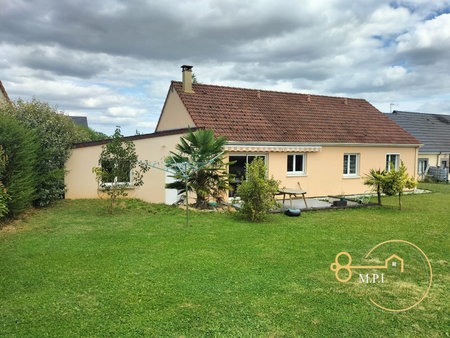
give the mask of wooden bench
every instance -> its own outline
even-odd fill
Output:
[[[292,208],[292,199],[295,199],[297,196],[302,195],[306,208],[308,208],[307,202],[305,197],[306,191],[302,190],[290,189],[279,189],[276,195],[283,195],[283,206],[284,204],[286,195],[288,195],[290,200],[290,208]]]

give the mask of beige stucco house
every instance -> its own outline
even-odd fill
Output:
[[[183,66],[183,81],[171,83],[155,132],[150,134],[129,137],[135,144],[140,159],[152,162],[162,162],[188,128],[212,128],[217,136],[222,135],[229,139],[226,147],[230,161],[236,161],[229,169],[239,178],[243,176],[245,164],[259,156],[265,159],[270,175],[281,182],[282,187],[307,190],[307,196],[347,195],[363,193],[369,188],[363,184],[363,176],[373,168],[385,168],[388,162],[394,162],[397,167],[402,160],[414,177],[417,172],[419,141],[366,101],[358,99],[236,88],[192,83],[191,66]],[[76,145],[66,165],[67,198],[93,198],[98,196],[97,184],[91,169],[97,164],[103,141]],[[151,202],[173,203],[176,198],[176,192],[164,188],[170,179],[164,171],[151,170],[145,174],[143,186],[130,191],[130,195]]]
[[[5,89],[1,81],[0,82],[0,104],[2,103],[11,102]]]

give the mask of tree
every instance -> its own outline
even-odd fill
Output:
[[[125,140],[118,126],[112,138],[107,144],[102,146],[102,151],[99,160],[99,167],[93,168],[99,186],[102,191],[108,195],[109,201],[108,211],[112,214],[117,199],[128,195],[127,191],[131,186],[136,187],[144,185],[143,174],[149,169],[148,166],[138,161],[138,157],[135,150],[134,142]]]
[[[270,210],[278,205],[274,197],[279,188],[279,182],[272,178],[267,180],[267,168],[262,158],[257,158],[248,165],[246,167],[246,179],[237,189],[237,196],[239,196],[242,202],[242,206],[239,211],[245,218],[251,221],[262,221]]]
[[[73,142],[76,143],[87,142],[103,140],[108,138],[109,137],[105,134],[101,132],[96,131],[91,128],[84,126],[75,124],[75,133]]]
[[[0,145],[0,219],[9,212],[8,205],[7,205],[9,198],[9,196],[6,189],[3,184],[1,180],[5,171],[7,157],[3,149],[3,145]]]
[[[37,141],[39,145],[39,155],[37,160],[35,169],[37,181],[36,192],[36,197],[33,203],[37,206],[45,206],[49,204],[54,200],[63,198],[65,190],[64,177],[65,174],[64,165],[70,154],[72,143],[93,141],[106,138],[105,134],[97,132],[89,128],[81,126],[75,125],[70,117],[64,115],[55,108],[46,103],[33,99],[29,103],[19,99],[11,105],[3,107],[12,115],[15,116],[17,120],[21,121],[26,128],[34,130],[37,136]]]
[[[46,206],[54,200],[63,198],[65,190],[64,177],[65,173],[64,169],[64,165],[70,154],[71,147],[75,140],[75,126],[73,122],[69,117],[59,113],[57,109],[46,103],[34,99],[28,103],[20,99],[13,104],[11,113],[18,120],[22,122],[24,126],[31,130],[34,130],[37,136],[37,142],[39,146],[39,155],[37,159],[35,170],[35,175],[37,179],[36,196],[34,203],[37,206]]]
[[[35,198],[36,194],[36,178],[35,169],[39,146],[35,133],[24,126],[12,115],[6,112],[0,112],[0,143],[2,147],[0,180],[3,186],[1,196],[4,214],[8,208],[8,214],[15,217],[27,209]]]
[[[223,162],[224,146],[226,142],[226,137],[220,137],[216,138],[212,129],[193,131],[189,130],[188,134],[180,138],[180,143],[175,146],[179,153],[171,152],[171,156],[166,159],[167,166],[172,168],[176,173],[172,176],[176,181],[165,186],[169,189],[177,189],[180,196],[186,192],[186,180],[183,170],[184,163],[190,163],[199,167],[204,166],[199,170],[195,170],[190,173],[187,179],[188,191],[194,191],[196,195],[195,207],[204,209],[208,208],[208,201],[210,197],[220,199],[226,191],[230,190],[230,176],[226,169],[227,163]]]
[[[399,198],[399,210],[402,210],[402,197],[404,189],[412,189],[417,187],[417,182],[414,177],[410,177],[407,173],[407,169],[404,165],[403,161],[401,161],[401,165],[397,171],[392,163],[390,163],[390,171],[385,174],[382,186],[382,190],[386,195],[391,196],[398,194]]]
[[[378,205],[381,205],[381,195],[383,184],[385,178],[386,172],[385,170],[377,169],[379,170],[371,169],[368,175],[365,176],[364,184],[367,185],[374,187],[377,193],[378,201]]]

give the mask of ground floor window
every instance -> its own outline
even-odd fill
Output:
[[[292,176],[305,174],[305,154],[288,154],[287,157],[287,174]]]
[[[344,176],[357,176],[358,174],[358,168],[359,154],[344,154],[343,165],[343,172]]]
[[[443,168],[447,168],[448,166],[448,161],[447,159],[443,159],[442,161],[441,159],[441,167]]]
[[[394,167],[395,170],[398,170],[399,166],[399,162],[400,156],[399,154],[386,154],[386,170],[389,171],[391,170],[390,163],[392,163]]]
[[[424,158],[419,158],[418,163],[418,174],[420,174],[421,175],[425,173],[428,166],[428,159]]]
[[[234,175],[235,178],[235,182],[231,184],[233,190],[229,192],[231,197],[235,196],[235,192],[238,185],[245,179],[246,165],[250,163],[257,158],[262,158],[267,165],[267,155],[245,154],[237,154],[229,156],[229,161],[234,163],[229,165],[229,173]]]
[[[105,173],[102,178],[104,182],[102,183],[111,184],[131,184],[131,166],[130,162],[126,161],[104,161],[100,164]],[[118,168],[120,170],[114,170],[114,168]]]

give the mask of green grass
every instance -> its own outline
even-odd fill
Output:
[[[153,205],[134,200],[127,201],[114,215],[108,215],[102,202],[95,200],[62,201],[51,208],[32,213],[23,220],[0,231],[0,336],[87,336],[150,335],[187,336],[211,335],[226,336],[386,336],[448,336],[450,332],[448,299],[450,279],[448,266],[450,210],[450,185],[423,184],[423,188],[434,190],[432,194],[404,196],[404,211],[397,211],[397,198],[383,198],[383,207],[304,213],[300,218],[289,218],[283,215],[273,215],[264,223],[254,224],[243,221],[230,214],[195,212],[191,214],[191,228],[185,228],[185,211],[161,205]],[[347,251],[353,256],[353,264],[368,265],[385,259],[384,254],[393,253],[405,256],[405,274],[387,273],[385,285],[368,285],[359,283],[356,271],[350,283],[339,283],[329,266],[340,251]],[[389,306],[411,305],[423,292],[428,278],[422,258],[408,246],[386,246],[375,254],[371,261],[362,258],[375,244],[392,239],[407,240],[419,246],[429,257],[433,270],[433,283],[428,297],[418,306],[406,312],[394,313],[381,310],[370,303],[369,296]]]

